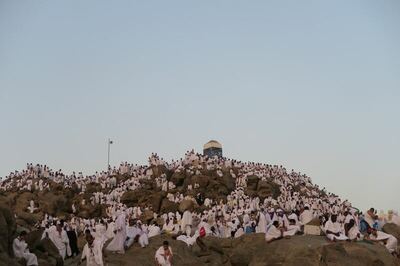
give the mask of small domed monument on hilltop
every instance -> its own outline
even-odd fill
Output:
[[[205,155],[209,157],[213,157],[215,156],[222,157],[223,155],[222,146],[218,141],[214,140],[211,140],[205,144],[203,148],[203,155]]]

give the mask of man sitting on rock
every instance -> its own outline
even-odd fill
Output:
[[[27,234],[26,231],[22,231],[18,237],[14,239],[13,244],[13,249],[15,257],[20,258],[22,258],[26,260],[26,265],[29,266],[38,265],[38,263],[37,258],[35,254],[29,252],[28,245],[25,241],[25,238]]]
[[[328,239],[334,242],[337,241],[343,241],[348,240],[348,237],[344,234],[342,233],[342,229],[340,223],[337,222],[337,216],[333,214],[332,214],[330,219],[326,222],[324,227],[323,230],[325,233]]]
[[[293,236],[299,233],[301,233],[301,227],[297,224],[295,219],[289,219],[289,224],[285,229],[284,236],[287,237]]]
[[[302,225],[305,225],[312,221],[314,218],[313,212],[310,209],[309,205],[307,204],[306,204],[302,213],[301,213],[299,218]]]
[[[266,234],[265,238],[267,242],[268,243],[269,243],[275,240],[283,238],[284,234],[284,229],[280,227],[279,226],[279,221],[277,220],[275,220],[269,228]]]
[[[359,241],[363,239],[363,236],[359,230],[358,226],[357,225],[354,220],[355,219],[351,219],[348,223],[345,224],[346,232],[346,236],[352,241]]]
[[[385,233],[381,231],[377,231],[377,230],[373,228],[369,228],[368,230],[368,234],[366,238],[367,239],[373,241],[379,242],[385,245],[385,246],[391,254],[396,255],[394,256],[398,255],[398,240],[392,235]]]
[[[159,266],[172,266],[172,261],[173,255],[171,247],[170,248],[169,243],[168,241],[164,241],[162,246],[156,251],[155,258],[156,264]]]
[[[370,208],[365,214],[363,219],[360,222],[361,232],[363,233],[367,232],[369,228],[375,228],[376,230],[377,225],[376,220],[379,218],[377,214],[376,216],[376,212],[374,208]]]

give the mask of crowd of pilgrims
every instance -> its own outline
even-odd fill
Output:
[[[397,212],[391,212],[387,215],[377,215],[373,208],[363,213],[352,207],[347,200],[343,201],[337,196],[326,191],[313,184],[308,176],[294,171],[289,172],[282,166],[253,163],[246,163],[230,159],[215,157],[211,158],[189,151],[182,159],[168,163],[155,154],[150,155],[148,166],[133,165],[125,162],[114,168],[85,177],[81,172],[64,175],[61,170],[53,172],[48,166],[28,164],[26,170],[13,172],[0,183],[0,190],[41,191],[50,190],[50,182],[55,182],[67,187],[77,186],[83,194],[88,184],[97,183],[108,193],[94,191],[90,202],[83,201],[76,205],[97,204],[107,204],[107,218],[86,219],[75,216],[79,207],[72,204],[72,218],[67,221],[45,214],[39,226],[44,230],[42,238],[47,237],[54,243],[63,259],[80,254],[82,260],[86,260],[87,265],[103,265],[103,250],[122,254],[136,243],[145,249],[151,238],[161,234],[169,234],[191,246],[196,243],[204,249],[202,238],[206,236],[225,238],[237,238],[245,234],[264,233],[267,242],[304,233],[306,225],[316,221],[322,231],[330,241],[358,241],[364,238],[383,243],[392,254],[397,255],[397,239],[381,230],[385,223],[394,223],[400,226],[400,218]],[[140,189],[141,180],[154,178],[153,172],[154,166],[165,166],[168,170],[189,175],[201,175],[203,170],[214,171],[221,177],[227,172],[235,181],[236,187],[225,200],[216,201],[209,198],[204,198],[201,194],[191,193],[187,195],[169,192],[175,188],[175,184],[168,180],[166,175],[162,174],[155,178],[157,186],[168,193],[168,200],[178,203],[188,199],[205,206],[206,210],[199,212],[189,209],[184,212],[154,213],[154,219],[149,224],[145,224],[139,219],[144,211],[151,210],[151,206],[128,207],[121,202],[121,197],[126,191]],[[280,186],[280,195],[275,199],[270,196],[262,200],[258,197],[250,197],[244,193],[249,176],[256,176],[261,180],[273,181]],[[17,257],[24,257],[29,265],[37,265],[36,256],[30,252],[24,240],[26,232],[22,232],[14,241],[14,252]],[[172,265],[172,250],[167,242],[155,253],[155,260],[158,265]],[[81,252],[77,247],[77,237],[84,234],[87,243]],[[33,213],[41,209],[32,199],[27,205],[27,211]],[[186,187],[185,192],[198,189],[199,183]],[[119,182],[116,175],[124,175],[130,177]]]

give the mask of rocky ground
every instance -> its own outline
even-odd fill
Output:
[[[290,239],[284,239],[267,244],[265,242],[263,234],[255,234],[251,235],[247,235],[237,239],[219,239],[208,237],[204,241],[209,249],[203,253],[197,245],[188,248],[185,243],[181,241],[177,241],[167,236],[161,236],[151,239],[149,248],[141,249],[137,244],[125,253],[125,255],[107,254],[105,260],[108,266],[138,265],[149,266],[154,266],[154,256],[156,249],[162,245],[163,240],[168,240],[172,247],[174,255],[174,265],[189,265],[193,266],[208,265],[244,266],[279,265],[340,265],[344,266],[393,265],[400,265],[399,260],[390,255],[384,247],[370,242],[348,243],[331,243],[321,236],[297,236]],[[66,265],[76,265],[77,260],[66,262]]]

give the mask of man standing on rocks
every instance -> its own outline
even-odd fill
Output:
[[[115,224],[115,235],[113,239],[109,244],[106,249],[109,251],[116,252],[120,254],[125,254],[124,245],[126,238],[126,216],[125,212],[121,211],[118,211],[118,215]]]
[[[56,247],[58,249],[59,253],[63,260],[66,258],[67,254],[67,247],[69,247],[69,240],[66,232],[63,228],[63,224],[59,221],[56,226],[56,230],[53,230],[49,232],[49,237]]]
[[[181,222],[181,229],[189,238],[191,235],[191,234],[193,219],[192,214],[190,210],[186,210],[183,214],[183,216]]]
[[[85,260],[87,261],[86,265],[89,266],[103,266],[103,259],[101,246],[101,242],[97,241],[94,241],[94,239],[92,235],[87,233],[86,238],[87,244],[85,245],[83,250],[81,259],[79,263],[79,265]]]

